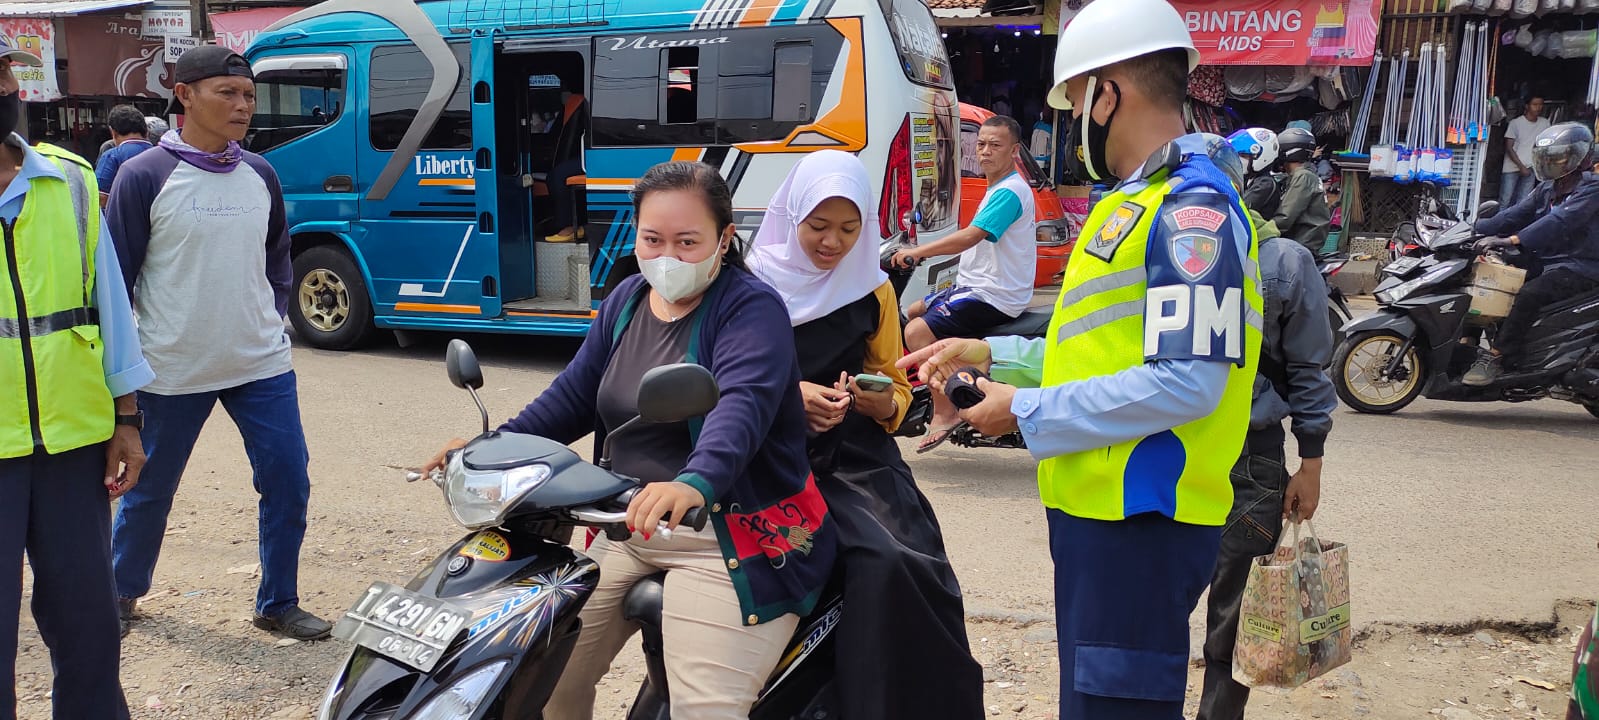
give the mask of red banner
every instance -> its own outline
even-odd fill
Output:
[[[301,7],[268,7],[222,13],[213,13],[209,16],[218,44],[242,54],[259,32],[279,20],[304,8]]]
[[[1205,65],[1370,65],[1376,46],[1380,9],[1378,0],[1168,0],[1182,15]],[[1062,28],[1069,23],[1075,12],[1063,8],[1061,15]]]

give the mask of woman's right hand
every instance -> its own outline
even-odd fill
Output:
[[[800,384],[808,425],[813,432],[820,433],[828,431],[842,422],[850,406],[849,394],[832,388],[803,381]]]
[[[423,477],[427,477],[436,469],[442,472],[448,463],[447,456],[450,451],[457,450],[465,446],[469,442],[461,438],[453,438],[446,443],[443,449],[430,459],[420,472]]]
[[[915,368],[921,381],[942,392],[946,380],[965,367],[975,367],[985,373],[989,373],[992,362],[991,348],[985,340],[952,338],[939,341],[920,350],[910,353],[896,362],[896,366],[903,369]]]

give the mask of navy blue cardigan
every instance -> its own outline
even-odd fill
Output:
[[[695,446],[677,480],[695,487],[708,500],[713,525],[748,626],[790,613],[805,615],[815,606],[836,557],[836,537],[806,457],[806,428],[793,335],[785,307],[776,292],[749,273],[725,267],[696,311],[686,360],[710,368],[722,391],[718,406],[702,420],[690,423]],[[647,312],[647,284],[637,275],[624,280],[604,301],[578,353],[547,390],[500,430],[537,435],[568,444],[593,431],[596,435],[596,456],[604,434],[595,406],[599,385],[618,339],[635,312]]]

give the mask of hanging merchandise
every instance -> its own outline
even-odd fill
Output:
[[[1424,115],[1427,104],[1425,93],[1430,84],[1427,79],[1433,55],[1431,42],[1422,43],[1417,62],[1417,81],[1414,89],[1404,143],[1396,147],[1396,159],[1393,178],[1396,183],[1407,184],[1415,180],[1421,129],[1425,121]],[[1408,58],[1401,58],[1403,63]]]
[[[1432,171],[1434,182],[1447,186],[1452,182],[1451,177],[1453,170],[1453,153],[1446,145],[1446,121],[1443,111],[1443,97],[1446,92],[1446,69],[1448,62],[1448,47],[1441,43],[1435,47],[1434,75],[1433,80],[1433,95],[1438,99],[1434,104],[1434,116],[1429,124],[1429,131],[1431,135],[1429,147],[1433,148],[1434,155]]]
[[[1353,129],[1344,156],[1370,160],[1370,155],[1364,152],[1367,148],[1366,141],[1378,78],[1384,59],[1383,53],[1379,50],[1374,53],[1373,64],[1369,70],[1364,91],[1361,98]]]
[[[1509,12],[1512,6],[1512,0],[1493,0],[1488,14],[1493,15],[1503,15]]]
[[[1578,30],[1559,33],[1562,39],[1560,57],[1566,59],[1572,59],[1586,57],[1594,57],[1596,53],[1596,44],[1599,44],[1599,31],[1593,30]]]
[[[1397,124],[1404,92],[1405,73],[1408,66],[1409,50],[1404,49],[1398,61],[1390,61],[1388,79],[1384,95],[1384,107],[1378,143],[1371,147],[1370,173],[1377,177],[1393,177],[1397,164],[1397,150],[1395,146],[1397,138]]]
[[[1461,48],[1455,76],[1455,94],[1451,105],[1447,138],[1449,143],[1462,144],[1466,142],[1466,109],[1470,78],[1467,76],[1471,69],[1471,59],[1475,57],[1477,38],[1474,23],[1464,23]]]
[[[1538,0],[1514,0],[1513,6],[1509,14],[1512,18],[1521,19],[1529,17],[1535,13],[1538,7]],[[1529,44],[1531,41],[1531,30],[1527,27],[1521,28],[1526,34],[1526,39]],[[1521,46],[1525,48],[1526,44]]]

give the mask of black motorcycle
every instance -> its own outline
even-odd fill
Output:
[[[1345,296],[1341,289],[1334,283],[1333,278],[1349,261],[1347,256],[1337,253],[1332,253],[1318,257],[1317,262],[1320,274],[1327,288],[1329,321],[1333,333],[1334,347],[1342,343],[1345,337],[1343,328],[1353,317]]]
[[[1490,385],[1473,388],[1460,380],[1479,353],[1479,345],[1471,340],[1485,334],[1491,338],[1493,325],[1473,317],[1468,286],[1477,254],[1473,247],[1478,238],[1469,222],[1460,222],[1424,239],[1426,253],[1398,258],[1382,269],[1384,277],[1375,293],[1380,309],[1345,326],[1347,336],[1335,353],[1331,374],[1339,397],[1356,411],[1383,414],[1398,411],[1423,394],[1430,399],[1472,402],[1533,400],[1547,397],[1578,403],[1599,418],[1599,290],[1545,307],[1517,353],[1506,358],[1508,370]],[[1479,210],[1478,217],[1489,217],[1498,207],[1492,201]]]
[[[599,580],[598,564],[570,547],[574,527],[594,527],[616,542],[629,538],[625,510],[642,483],[610,471],[608,441],[597,464],[586,463],[564,445],[536,436],[488,431],[488,415],[476,392],[484,381],[474,354],[465,341],[451,340],[446,359],[450,381],[471,393],[482,415],[483,433],[449,457],[446,471],[432,475],[455,519],[471,531],[402,587],[376,581],[339,620],[333,635],[357,645],[332,681],[317,715],[318,720],[517,720],[539,717],[570,657],[581,627],[578,615]],[[839,593],[829,591],[810,616],[803,619],[751,713],[752,720],[837,717],[833,688],[833,633],[843,610]],[[676,423],[710,412],[720,394],[711,372],[696,364],[659,366],[645,374],[638,392],[639,416],[611,434],[626,432],[633,423]],[[628,715],[628,720],[666,720],[670,718],[660,621],[663,574],[637,582],[624,600],[625,616],[642,626],[647,673]],[[682,526],[703,530],[708,517],[699,507],[682,517]]]

